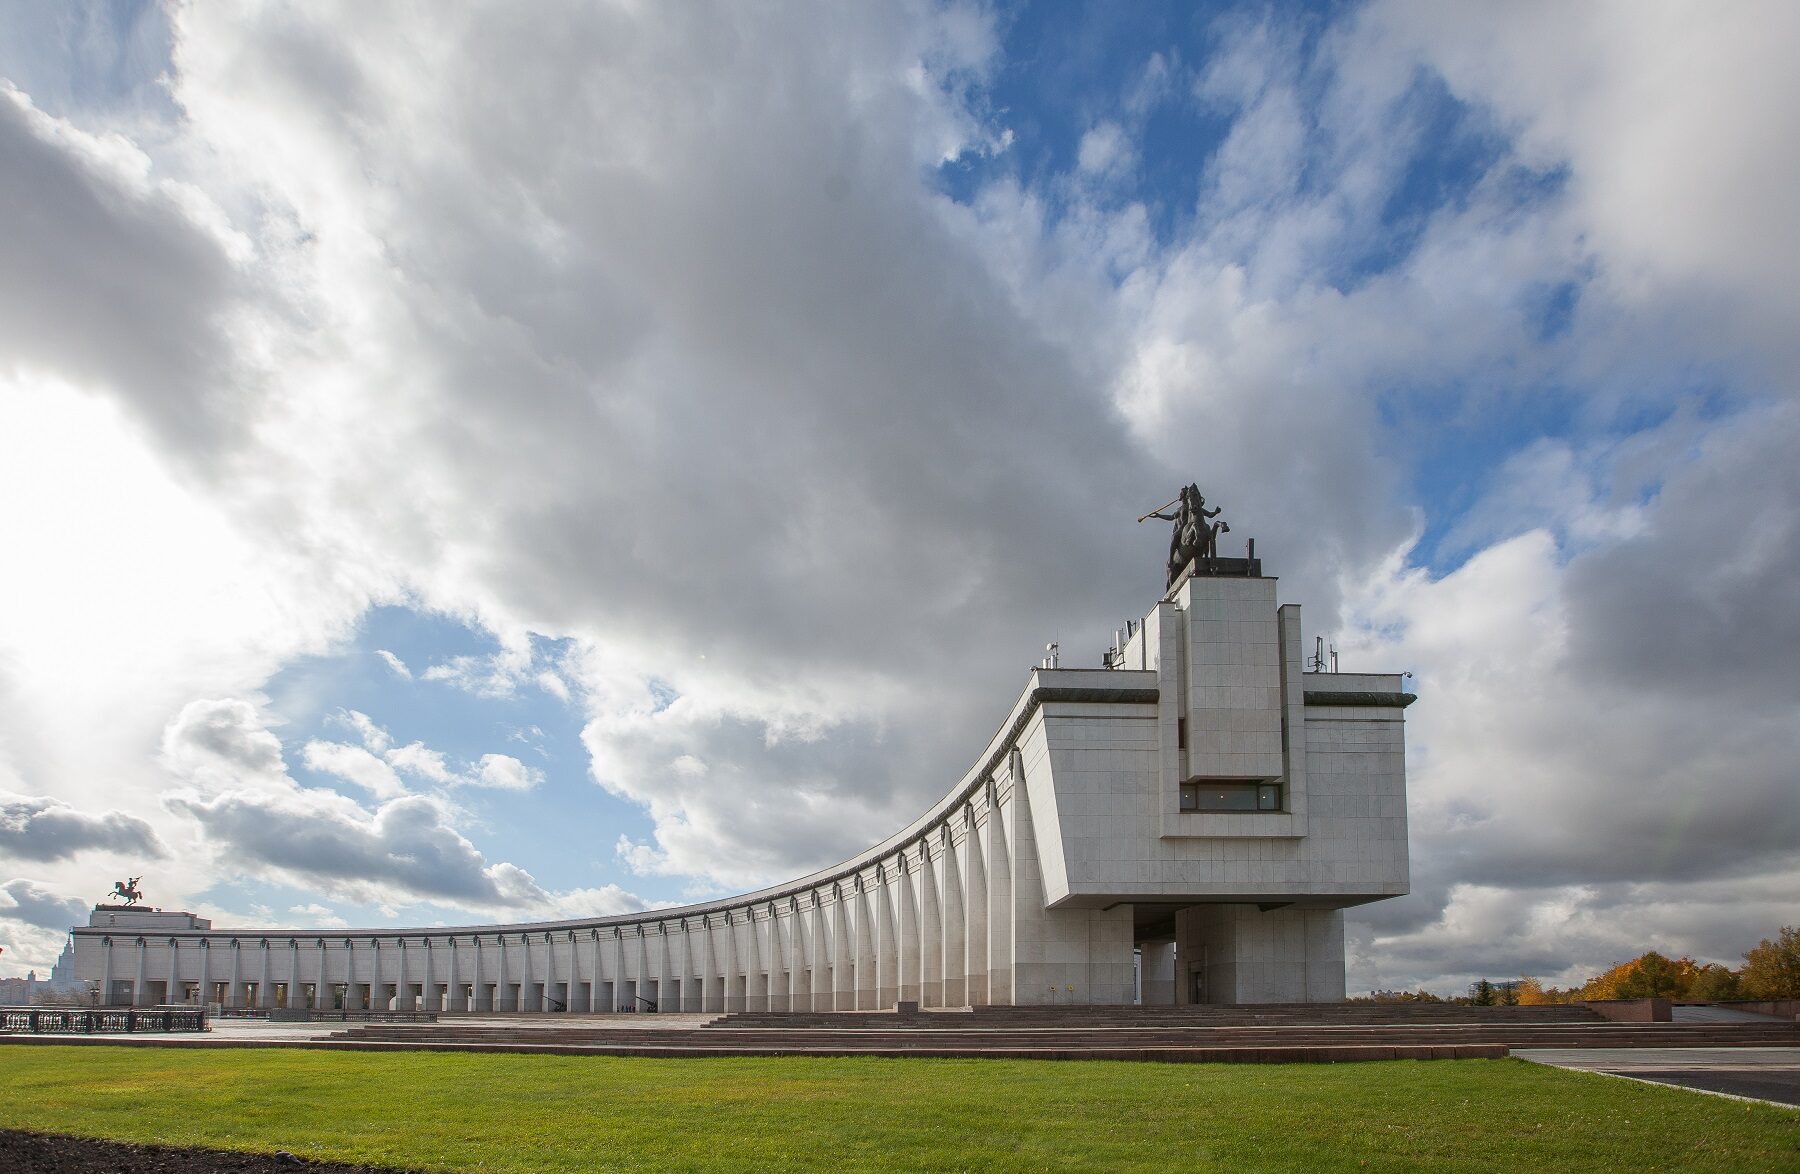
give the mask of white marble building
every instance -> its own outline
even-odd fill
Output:
[[[910,826],[844,864],[763,891],[721,901],[618,917],[449,929],[219,930],[191,914],[101,905],[74,934],[76,969],[113,1003],[207,1002],[254,1007],[370,1007],[443,1011],[834,1010],[987,1004],[1231,1003],[1340,1000],[1344,994],[1343,908],[1405,893],[1408,886],[1402,678],[1398,675],[1305,672],[1299,606],[1276,606],[1276,584],[1253,559],[1220,559],[1180,578],[1142,622],[1128,625],[1102,669],[1036,668],[992,740],[946,797]]]

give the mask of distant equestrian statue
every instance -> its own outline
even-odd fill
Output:
[[[1183,570],[1196,559],[1213,560],[1217,558],[1217,534],[1231,530],[1226,523],[1210,521],[1222,511],[1218,508],[1208,509],[1196,483],[1182,489],[1178,497],[1157,510],[1138,517],[1140,523],[1151,518],[1174,522],[1167,567],[1167,585],[1172,587]],[[1180,507],[1175,513],[1161,512],[1176,504]]]
[[[142,892],[137,886],[142,877],[132,877],[122,882],[116,882],[108,896],[122,899],[126,905],[134,905],[144,898]]]

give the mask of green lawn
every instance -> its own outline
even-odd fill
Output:
[[[1263,1169],[1800,1170],[1800,1113],[1507,1060],[1303,1065],[1219,1065],[858,1059],[640,1059],[507,1055],[0,1046],[0,1126],[138,1141],[297,1153],[313,1157],[430,1169],[537,1172],[618,1169]]]

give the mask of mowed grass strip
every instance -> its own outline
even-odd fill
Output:
[[[187,1146],[267,1151],[417,1169],[538,1172],[625,1169],[1152,1169],[1186,1168],[1275,1169],[1794,1170],[1800,1167],[1800,1113],[1509,1060],[1295,1065],[1221,1065],[807,1058],[649,1059],[482,1054],[0,1046],[0,1127]]]

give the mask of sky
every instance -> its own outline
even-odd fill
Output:
[[[841,860],[912,820],[952,785],[990,737],[1051,640],[1080,667],[1160,593],[1166,530],[1132,520],[1196,480],[1349,670],[1407,672],[1412,894],[1348,913],[1349,987],[1456,990],[1477,977],[1576,981],[1649,948],[1727,963],[1800,915],[1800,591],[1800,313],[1790,271],[1800,252],[1800,8],[1789,3],[939,4],[91,4],[9,0],[0,15],[0,975],[45,970],[112,881],[138,875],[149,902],[242,926],[435,925],[617,913],[743,891]]]

